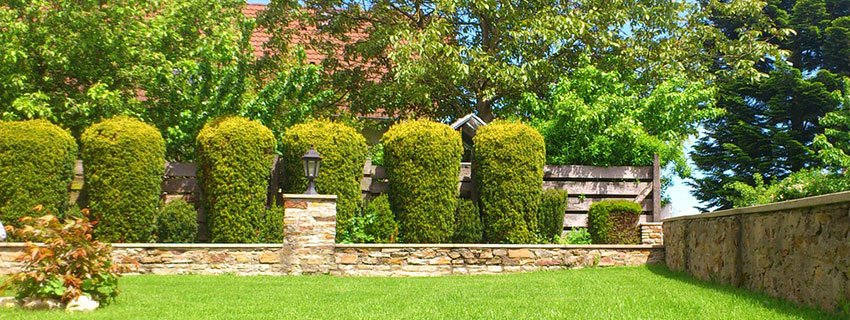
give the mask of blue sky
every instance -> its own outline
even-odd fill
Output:
[[[699,204],[698,200],[692,196],[690,192],[692,188],[684,183],[682,179],[678,177],[674,177],[673,184],[667,191],[669,196],[672,201],[672,215],[675,216],[697,214],[700,212],[694,207]],[[247,3],[262,4],[268,4],[269,0],[246,0]],[[692,144],[695,139],[692,138],[686,145],[685,153],[688,154]],[[693,164],[689,160],[689,163],[693,168]],[[694,174],[697,175],[700,173],[695,171]]]

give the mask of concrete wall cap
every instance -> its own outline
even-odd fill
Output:
[[[337,195],[331,195],[311,194],[282,194],[283,198],[286,200],[291,200],[289,199],[296,200],[335,200],[338,198]]]
[[[722,217],[746,214],[751,214],[794,209],[807,207],[811,207],[841,203],[850,202],[850,191],[841,192],[804,198],[774,203],[716,211],[711,213],[706,213],[668,218],[661,221],[664,222],[670,222],[682,220],[699,219]]]

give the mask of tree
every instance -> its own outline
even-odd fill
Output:
[[[44,118],[70,129],[76,138],[91,123],[119,114],[137,117],[155,125],[166,139],[167,159],[185,161],[194,159],[194,138],[207,120],[220,115],[235,114],[260,120],[277,134],[282,134],[285,128],[327,108],[329,95],[320,85],[321,75],[318,67],[305,64],[303,51],[293,49],[286,59],[269,59],[261,66],[257,64],[249,41],[256,24],[254,20],[245,17],[241,10],[245,3],[241,0],[156,1],[152,0],[84,1],[57,0],[7,1],[0,5],[0,40],[4,44],[0,50],[0,114],[3,120]]]
[[[841,102],[838,92],[841,86],[841,76],[848,75],[847,65],[840,63],[842,53],[850,49],[849,43],[842,40],[846,30],[843,23],[849,14],[845,6],[820,0],[769,1],[762,10],[781,27],[792,28],[797,35],[784,40],[766,37],[766,41],[774,43],[790,53],[786,61],[769,56],[756,67],[770,76],[755,82],[731,75],[718,78],[717,107],[725,109],[725,116],[704,124],[705,135],[697,141],[691,155],[697,167],[704,175],[693,180],[694,196],[703,202],[704,209],[733,207],[732,198],[738,197],[740,188],[730,188],[729,185],[755,185],[757,173],[766,185],[775,184],[792,173],[805,168],[817,167],[823,164],[815,155],[812,145],[813,137],[824,132],[820,119],[840,106]],[[737,37],[735,31],[743,22],[714,12],[710,18],[731,38]]]
[[[525,109],[533,110],[533,124],[546,139],[547,164],[579,164],[605,166],[634,165],[652,165],[654,154],[659,154],[664,163],[675,162],[681,174],[688,174],[682,146],[688,137],[696,134],[699,122],[718,117],[722,110],[712,107],[713,88],[705,83],[691,82],[678,75],[670,75],[647,95],[627,85],[629,78],[616,72],[603,72],[591,65],[575,71],[552,86],[549,101],[541,101],[532,96],[527,99]]]
[[[451,118],[474,111],[485,120],[528,114],[516,106],[530,94],[547,101],[550,86],[564,75],[584,66],[585,57],[600,71],[621,73],[635,92],[645,95],[672,73],[694,82],[708,82],[715,76],[708,70],[719,58],[728,62],[722,71],[752,78],[761,75],[752,67],[766,56],[782,56],[776,45],[760,40],[759,36],[773,35],[781,38],[788,31],[774,27],[760,12],[761,2],[751,1],[728,3],[720,1],[701,3],[671,0],[644,3],[593,0],[577,1],[540,0],[519,2],[501,1],[343,1],[313,0],[309,1],[273,1],[259,22],[274,35],[269,46],[283,53],[297,40],[326,55],[323,66],[327,83],[353,112],[368,113],[382,110],[388,114],[407,117]],[[736,30],[738,37],[729,39],[714,24],[706,23],[705,12],[720,12],[748,23]],[[316,35],[295,34],[303,29],[316,30]]]

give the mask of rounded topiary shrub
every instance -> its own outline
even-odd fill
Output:
[[[389,182],[389,197],[391,206],[399,224],[401,241],[413,243],[439,243],[451,240],[458,190],[460,163],[463,150],[460,134],[447,125],[430,121],[418,120],[401,123],[394,126],[383,136],[381,141],[384,146],[384,162]]]
[[[532,243],[535,239],[535,232],[537,228],[537,216],[543,179],[543,170],[545,163],[545,147],[543,137],[534,129],[521,123],[498,121],[479,128],[473,140],[474,144],[473,157],[473,174],[477,182],[482,220],[484,225],[484,240],[493,243]]]
[[[321,194],[332,194],[338,196],[337,205],[336,237],[338,241],[345,237],[345,232],[350,229],[352,218],[360,206],[361,198],[360,182],[363,176],[363,168],[368,149],[365,138],[355,129],[346,125],[325,120],[317,120],[306,123],[295,125],[287,129],[281,140],[281,147],[284,164],[284,177],[283,190],[288,193],[302,193],[306,190],[308,182],[304,175],[301,157],[313,146],[322,158],[319,175],[315,181],[317,192]]]
[[[452,242],[457,243],[480,243],[482,239],[483,226],[481,224],[479,212],[477,205],[473,201],[466,199],[459,199],[455,213],[455,222]]]
[[[364,232],[371,237],[373,242],[378,243],[393,243],[397,241],[398,230],[398,226],[393,213],[390,208],[388,197],[385,195],[380,195],[370,201],[364,210],[364,219],[365,221]]]
[[[276,143],[271,130],[256,121],[240,117],[225,117],[215,119],[205,124],[197,136],[198,166],[211,241],[223,243],[250,243],[259,241],[263,227],[264,204]]]
[[[158,242],[163,243],[191,243],[195,241],[198,231],[197,216],[197,212],[194,206],[182,199],[175,199],[163,205],[159,211],[157,221],[157,228],[156,233]]]
[[[561,236],[563,230],[564,218],[568,203],[568,193],[564,190],[544,190],[541,196],[541,202],[537,216],[538,224],[538,230],[542,238],[547,241],[553,241],[556,236]]]
[[[69,198],[69,185],[73,178],[73,170],[77,149],[75,139],[65,130],[44,120],[31,120],[27,121],[0,122],[0,220],[5,224],[19,227],[18,219],[24,216],[38,215],[32,208],[41,205],[43,213],[64,214]]]
[[[588,225],[588,231],[594,244],[633,244],[640,243],[640,233],[638,224],[640,215],[642,211],[640,204],[626,200],[607,200],[591,204],[587,215]]]
[[[157,209],[160,199],[160,190],[164,168],[165,144],[160,132],[154,127],[129,117],[119,116],[99,122],[86,129],[81,138],[81,155],[83,160],[85,180],[84,188],[87,196],[90,212],[97,223],[94,232],[95,237],[101,241],[114,242],[148,242],[152,237],[156,225]]]

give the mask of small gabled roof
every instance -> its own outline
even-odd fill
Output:
[[[451,124],[451,127],[456,130],[463,128],[465,129],[468,128],[474,132],[478,127],[488,124],[474,114],[471,113],[457,120]]]

